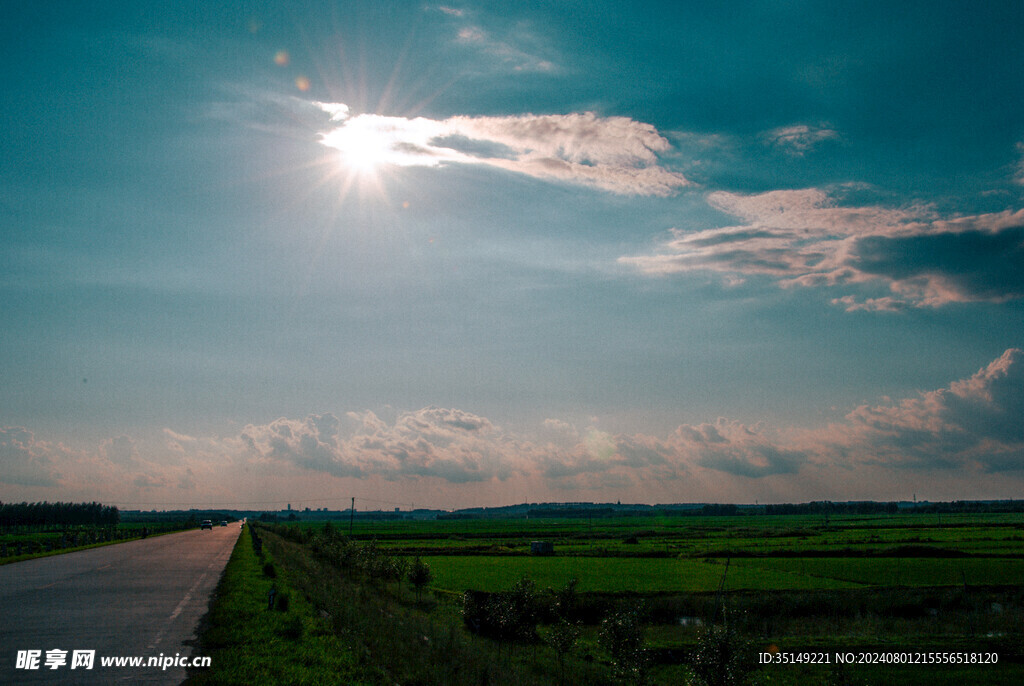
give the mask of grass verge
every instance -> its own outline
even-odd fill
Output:
[[[294,592],[287,570],[275,565],[269,552],[255,554],[249,535],[244,535],[239,538],[216,591],[209,611],[201,625],[196,654],[211,657],[211,668],[191,671],[185,683],[191,686],[207,685],[296,684],[368,684],[374,682],[356,662],[351,651],[329,628],[300,593]],[[271,609],[268,595],[272,588],[277,592]]]
[[[284,567],[293,571],[297,587],[323,610],[337,635],[352,645],[373,683],[390,686],[396,684],[423,686],[545,686],[559,683],[553,655],[541,644],[500,646],[493,641],[472,635],[464,628],[457,605],[439,601],[430,593],[418,602],[411,591],[392,584],[357,578],[320,560],[306,547],[265,532],[266,547],[272,548]],[[567,683],[585,683],[601,686],[609,682],[594,676],[603,672],[601,667],[574,660],[572,667],[567,666]]]

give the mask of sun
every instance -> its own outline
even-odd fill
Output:
[[[352,172],[363,175],[376,173],[382,166],[400,164],[401,153],[397,146],[400,140],[389,127],[381,125],[378,117],[364,116],[350,118],[343,126],[335,129],[324,135],[322,143],[338,151],[340,163]]]
[[[437,145],[451,131],[445,123],[419,117],[409,117],[367,113],[353,114],[347,104],[316,102],[316,106],[330,116],[330,128],[319,133],[319,142],[336,153],[330,157],[330,178],[340,178],[342,182],[341,192],[344,197],[354,188],[362,195],[373,194],[386,197],[389,186],[403,183],[401,170],[413,167],[431,167],[462,159],[458,153]]]
[[[353,129],[338,148],[341,159],[343,163],[357,173],[367,174],[376,172],[381,166],[388,164],[390,158],[393,154],[393,141],[386,136],[372,130],[357,131]]]

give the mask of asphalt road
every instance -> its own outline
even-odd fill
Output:
[[[194,530],[0,566],[0,684],[56,683],[66,684],[128,683],[179,684],[187,677],[184,667],[102,667],[101,657],[190,657],[199,619],[206,613],[209,600],[241,531],[238,522],[211,530]],[[39,650],[39,669],[17,668],[18,651]],[[74,652],[96,650],[93,669],[71,668]],[[65,664],[52,670],[46,666],[48,651],[67,651]]]

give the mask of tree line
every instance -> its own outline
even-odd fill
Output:
[[[817,501],[808,503],[796,504],[769,504],[764,506],[764,514],[769,515],[827,514],[895,514],[900,510],[897,502],[874,502],[870,501],[858,502],[839,502]]]
[[[90,526],[109,527],[117,526],[120,520],[120,514],[117,506],[107,506],[97,502],[88,503],[40,502],[4,503],[0,501],[0,528],[26,527]]]

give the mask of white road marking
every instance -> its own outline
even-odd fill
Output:
[[[161,641],[167,629],[174,620],[191,600],[193,594],[207,576],[207,572],[203,572],[198,578],[175,608],[164,625],[158,633],[155,639],[148,647],[149,650],[154,649]]]

